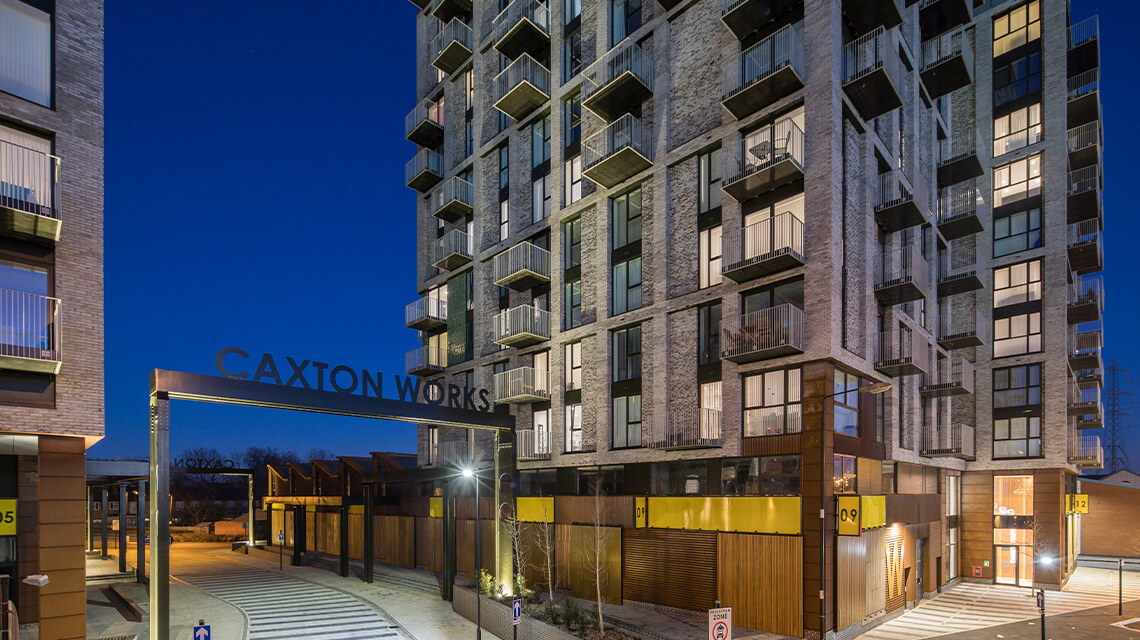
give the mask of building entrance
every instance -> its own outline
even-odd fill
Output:
[[[1032,587],[1033,581],[1033,555],[1032,546],[995,545],[995,583],[1027,587]]]

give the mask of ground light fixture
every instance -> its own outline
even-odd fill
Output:
[[[470,467],[463,467],[460,473],[463,478],[472,478],[475,488],[475,566],[473,570],[475,585],[477,617],[476,624],[476,639],[481,640],[481,596],[480,592],[481,550],[480,527],[479,483],[476,471]]]
[[[12,576],[0,573],[0,636],[7,638],[12,634],[9,625],[10,620],[16,623],[14,628],[18,628],[18,618],[13,607],[10,612],[11,603],[9,592],[9,587]],[[49,577],[45,574],[32,574],[19,579],[24,583],[36,588],[44,588],[49,582]]]

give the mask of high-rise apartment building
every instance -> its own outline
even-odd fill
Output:
[[[77,0],[0,0],[0,513],[0,573],[15,576],[43,573],[51,580],[42,590],[12,580],[12,592],[22,624],[38,623],[40,639],[85,638],[85,449],[103,436],[103,3]]]
[[[516,415],[519,500],[550,496],[569,590],[585,589],[576,529],[597,520],[591,497],[600,489],[613,554],[607,599],[700,610],[718,602],[735,607],[737,624],[790,635],[854,634],[957,579],[1059,588],[1076,565],[1078,517],[1067,507],[1080,469],[1099,466],[1099,440],[1084,433],[1101,425],[1101,140],[1097,19],[1075,21],[1065,0],[498,0],[418,0],[415,105],[406,122],[407,137],[418,146],[405,177],[417,194],[417,300],[407,307],[406,325],[420,331],[422,346],[408,355],[408,372],[461,387],[487,388]],[[418,440],[421,465],[436,466],[489,456],[490,443],[462,431],[423,426]]]

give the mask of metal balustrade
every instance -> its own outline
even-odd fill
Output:
[[[548,5],[540,0],[512,0],[509,5],[492,20],[492,31],[496,50],[512,60],[525,52],[538,56],[544,49],[549,50],[549,13]]]
[[[1094,164],[1080,169],[1073,170],[1068,172],[1068,187],[1067,194],[1070,196],[1094,190],[1099,190],[1101,185],[1099,166]]]
[[[945,251],[940,252],[937,291],[939,297],[945,297],[977,290],[984,288],[984,284],[977,270],[977,260],[976,247],[969,244],[957,243],[952,243]]]
[[[469,442],[462,440],[451,440],[438,443],[433,450],[429,448],[428,462],[429,466],[440,466],[461,468],[468,467],[473,461],[486,459],[489,457],[478,452],[473,455]]]
[[[1077,273],[1081,275],[1098,271],[1102,268],[1103,264],[1101,231],[1099,218],[1093,218],[1067,225],[1067,246],[1070,266]]]
[[[53,219],[59,219],[60,185],[60,161],[58,157],[9,142],[0,140],[0,208],[32,214]]]
[[[909,245],[884,252],[879,258],[877,267],[875,284],[876,294],[884,304],[899,304],[925,297],[929,291],[930,270],[929,265],[917,246]]]
[[[648,441],[649,448],[672,449],[685,449],[718,447],[722,445],[721,424],[722,411],[716,409],[699,407],[692,407],[683,409],[674,409],[669,413],[667,422],[663,430],[658,429],[658,433],[652,434]]]
[[[496,373],[494,377],[494,394],[495,402],[506,403],[529,403],[549,400],[551,395],[549,385],[549,371],[532,367],[519,367],[506,371]]]
[[[876,369],[893,377],[926,373],[929,369],[929,345],[917,330],[900,327],[895,329],[879,332],[875,364]]]
[[[444,348],[425,345],[408,352],[406,356],[406,370],[409,375],[426,375],[442,371],[447,365],[447,354]]]
[[[919,225],[926,221],[923,209],[919,204],[915,196],[915,191],[902,170],[896,169],[879,175],[871,180],[873,204],[877,222],[886,232],[893,232]]]
[[[587,178],[608,188],[620,183],[652,165],[652,142],[649,129],[642,121],[631,114],[626,114],[603,129],[583,141],[583,173]]]
[[[551,315],[549,311],[530,305],[522,305],[502,311],[493,317],[494,334],[493,338],[495,343],[506,346],[523,346],[543,341],[550,338],[551,323]]]
[[[1104,453],[1099,436],[1093,435],[1077,435],[1070,438],[1068,449],[1068,462],[1081,469],[1101,469],[1104,465]]]
[[[1067,95],[1067,100],[1072,101],[1092,93],[1098,92],[1099,88],[1099,68],[1094,68],[1078,74],[1072,77],[1068,78],[1067,85],[1068,90]]]
[[[722,170],[724,189],[730,196],[742,201],[778,187],[803,176],[804,168],[804,132],[792,119],[787,118],[776,121],[769,127],[745,136],[735,145],[722,155]]]
[[[982,320],[980,310],[976,309],[955,312],[952,301],[947,299],[940,309],[938,343],[946,351],[982,346],[984,342],[982,330],[986,325]]]
[[[405,118],[405,130],[406,138],[424,146],[431,146],[432,141],[442,140],[444,124],[444,108],[442,102],[425,99],[418,104]]]
[[[447,221],[457,221],[473,211],[474,189],[472,183],[459,177],[455,176],[444,182],[440,188],[433,192],[430,197],[430,206],[433,215]]]
[[[924,71],[943,63],[957,56],[962,56],[966,67],[973,70],[973,63],[972,50],[963,30],[957,30],[944,33],[922,43],[922,70]]]
[[[551,435],[549,430],[524,429],[515,431],[517,456],[519,460],[536,460],[549,459],[551,455]]]
[[[529,242],[522,242],[495,256],[493,260],[493,281],[496,286],[508,286],[519,289],[530,288],[533,283],[549,281],[550,277],[550,252]]]
[[[444,172],[442,155],[432,149],[422,148],[415,155],[405,166],[405,181],[408,186],[421,192],[425,192],[441,180]]]
[[[975,386],[975,372],[974,365],[962,356],[952,356],[948,358],[938,358],[932,371],[924,375],[923,383],[919,393],[925,397],[940,397],[967,394],[973,394]]]
[[[738,119],[746,116],[803,86],[806,79],[804,59],[804,47],[799,30],[795,25],[787,25],[745,50],[737,57],[729,60],[724,66],[722,85],[722,101],[727,109]]]
[[[496,76],[493,82],[495,107],[507,115],[519,120],[549,100],[550,88],[550,71],[528,54],[523,54],[515,60]]]
[[[722,274],[739,282],[804,264],[804,222],[792,212],[785,212],[760,220],[746,227],[733,229],[722,235]]]
[[[405,322],[407,327],[428,329],[445,325],[447,318],[447,305],[446,300],[431,296],[422,296],[405,307]]]
[[[1101,138],[1101,127],[1099,122],[1092,121],[1070,129],[1067,131],[1067,146],[1069,153],[1074,153],[1083,149],[1100,145],[1102,141]]]
[[[447,270],[454,269],[471,261],[474,251],[473,238],[463,231],[454,228],[439,239],[435,264],[437,268]]]
[[[902,101],[898,90],[902,69],[898,46],[892,34],[880,26],[874,30],[844,45],[843,53],[842,76],[845,90],[856,109],[865,120],[869,120],[901,106]]]
[[[960,30],[949,31],[922,42],[920,78],[931,98],[938,98],[949,94],[953,91],[968,86],[973,80],[974,63],[972,49],[964,31]],[[958,3],[963,0],[950,0]]]
[[[751,312],[732,318],[721,320],[721,358],[739,363],[804,352],[804,312],[800,307],[790,303],[785,303],[776,306]]]
[[[939,191],[936,209],[939,229],[947,240],[954,240],[983,231],[984,201],[975,185],[971,183],[960,183]]]
[[[1074,49],[1085,43],[1098,38],[1099,34],[1099,17],[1095,15],[1070,26],[1068,30],[1068,49]]]
[[[653,81],[652,59],[631,39],[627,39],[592,64],[583,72],[582,91],[582,106],[592,111],[604,120],[611,121],[616,119],[643,102],[652,95]]]
[[[454,17],[433,37],[430,43],[430,49],[433,66],[447,74],[453,73],[470,57],[474,49],[474,38],[472,28],[459,19]]]
[[[926,424],[923,428],[923,435],[920,455],[926,457],[955,457],[967,460],[975,460],[975,431],[973,426],[955,423],[956,424],[938,425]]]
[[[57,374],[60,368],[61,356],[61,304],[58,298],[19,291],[0,289],[0,369],[6,369]]]
[[[1101,276],[1078,276],[1075,281],[1067,284],[1067,298],[1068,320],[1069,324],[1092,322],[1100,320],[1103,311],[1104,297],[1103,281]]]

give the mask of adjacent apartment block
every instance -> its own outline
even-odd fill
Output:
[[[407,355],[407,372],[456,386],[485,388],[517,416],[519,514],[548,513],[558,533],[559,586],[587,594],[583,528],[601,519],[610,537],[607,599],[689,609],[733,606],[737,625],[801,637],[858,633],[958,579],[1059,589],[1076,565],[1080,519],[1067,507],[1080,469],[1098,467],[1103,457],[1094,429],[1101,427],[1102,191],[1098,21],[1074,19],[1066,0],[412,0],[417,3],[416,99],[405,126],[416,151],[406,166],[406,184],[417,192],[417,298],[407,306],[406,326],[419,331],[421,346]],[[419,465],[434,468],[489,459],[491,443],[476,434],[424,425],[419,430]]]
[[[85,448],[103,437],[103,3],[74,0],[0,0],[0,508],[0,572],[11,576],[47,573],[50,583],[40,590],[14,582],[13,593],[21,623],[39,623],[39,638],[50,640],[85,638]]]

